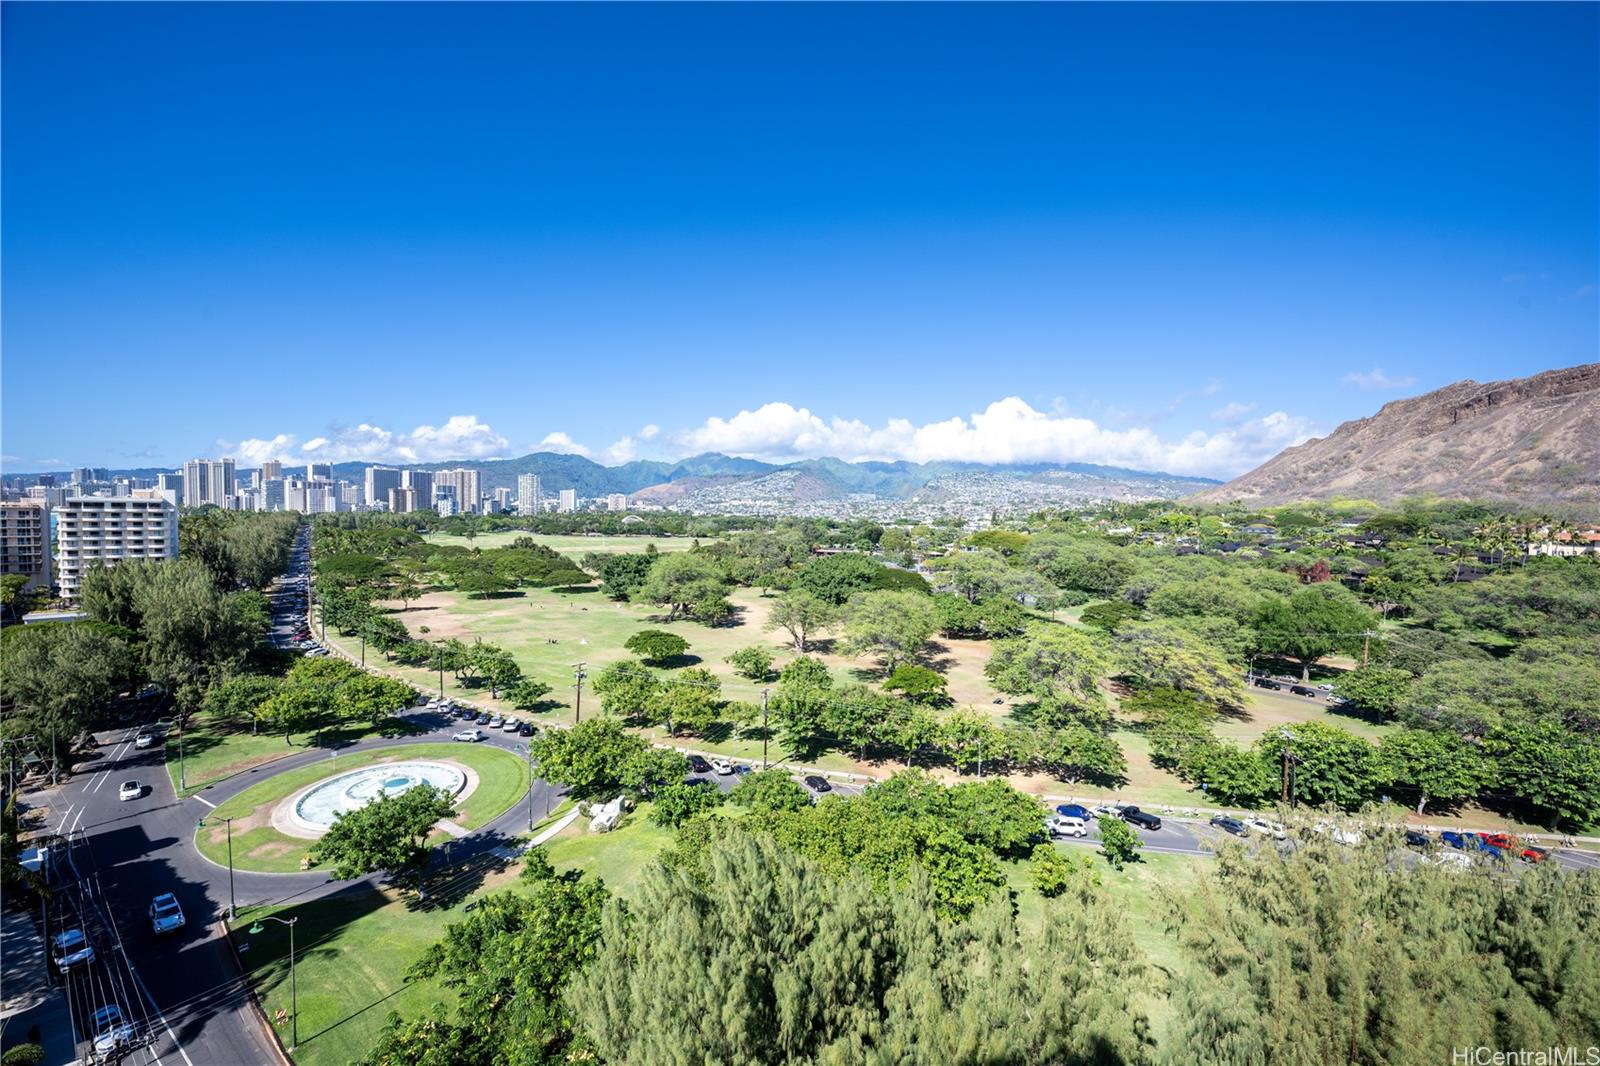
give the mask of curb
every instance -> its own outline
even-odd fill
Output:
[[[270,1045],[277,1051],[279,1066],[295,1066],[282,1044],[276,1029],[272,1026],[254,986],[249,980],[244,969],[237,947],[225,920],[220,920],[216,923],[229,947],[230,954],[234,961],[239,974],[239,979],[248,993],[255,1010],[254,1014],[260,1025],[268,1034]]]

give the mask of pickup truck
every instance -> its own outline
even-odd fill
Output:
[[[1161,819],[1155,815],[1145,812],[1134,806],[1127,806],[1120,812],[1123,820],[1142,829],[1151,830],[1159,830],[1162,824]]]

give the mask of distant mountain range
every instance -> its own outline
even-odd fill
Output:
[[[1600,362],[1482,385],[1468,379],[1414,398],[1389,402],[1371,417],[1342,424],[1333,434],[1289,448],[1256,469],[1194,498],[1203,502],[1243,501],[1268,505],[1338,496],[1389,502],[1405,496],[1426,494],[1449,498],[1501,500],[1534,506],[1548,504],[1600,505]]]

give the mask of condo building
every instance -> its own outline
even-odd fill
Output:
[[[115,565],[126,560],[176,558],[178,550],[178,509],[160,496],[152,498],[120,497],[69,497],[57,510],[55,567],[60,594],[66,599],[76,599],[84,573],[93,565]]]
[[[48,590],[51,584],[51,567],[49,510],[43,500],[30,500],[0,502],[0,573],[25,575],[28,579],[24,591],[40,588]]]
[[[527,473],[518,476],[517,489],[517,514],[522,515],[537,515],[541,509],[541,483],[538,474]]]

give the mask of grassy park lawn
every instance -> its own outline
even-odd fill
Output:
[[[605,554],[643,552],[648,544],[654,544],[658,552],[688,551],[696,542],[693,537],[672,537],[636,535],[602,536],[532,534],[520,531],[500,531],[479,534],[470,540],[463,536],[434,532],[423,534],[423,538],[430,543],[481,549],[507,547],[517,539],[530,537],[538,543],[577,560],[587,553]],[[712,543],[708,540],[699,543]]]
[[[351,754],[278,774],[248,788],[207,814],[205,825],[197,829],[196,845],[204,856],[222,865],[228,861],[228,829],[219,819],[233,817],[233,861],[236,868],[266,872],[296,872],[315,841],[284,835],[271,825],[272,808],[298,790],[332,776],[377,763],[415,759],[431,759],[461,764],[477,772],[478,785],[459,806],[456,823],[471,830],[492,821],[528,792],[530,777],[526,761],[500,749],[461,744],[441,743],[379,749]]]
[[[289,755],[297,754],[311,748],[335,749],[374,735],[401,736],[417,732],[418,728],[402,719],[391,719],[379,724],[362,723],[324,730],[320,734],[300,733],[287,736],[272,732],[253,732],[248,724],[218,720],[202,712],[191,717],[184,732],[182,747],[182,776],[186,787],[180,788],[179,744],[177,732],[168,732],[164,744],[168,771],[179,798],[189,796],[218,781]]]

